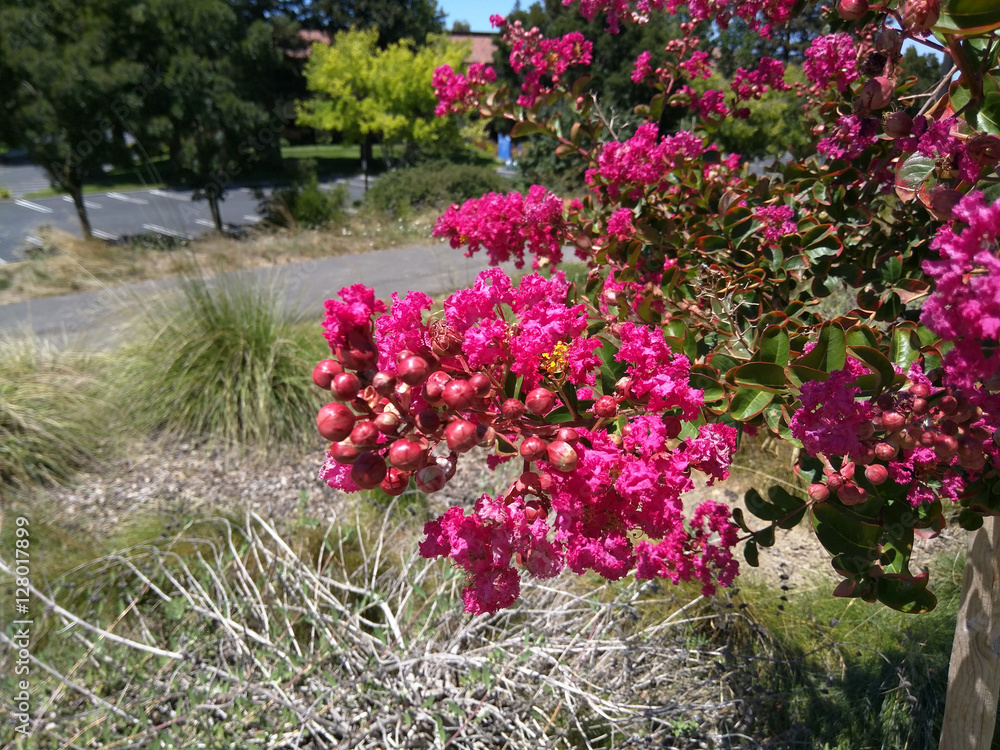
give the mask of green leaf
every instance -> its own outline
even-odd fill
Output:
[[[776,363],[783,366],[787,364],[789,359],[789,336],[784,327],[779,325],[769,325],[763,330],[757,343],[758,349],[755,359],[764,362]]]
[[[926,590],[928,575],[926,571],[918,576],[903,576],[887,575],[878,579],[877,584],[877,600],[891,608],[906,613],[924,613],[934,609],[937,602],[936,597],[930,592]]]
[[[904,201],[910,201],[914,199],[919,189],[935,169],[936,163],[934,159],[922,156],[918,153],[914,153],[898,166],[895,181],[895,187],[898,197]]]
[[[758,546],[752,537],[751,539],[746,542],[744,549],[744,556],[747,563],[752,567],[759,567],[759,553]]]
[[[836,568],[855,572],[863,572],[874,563],[878,556],[877,546],[882,532],[881,526],[861,521],[829,502],[812,505],[811,514],[817,536],[823,546],[837,557],[834,562]]]
[[[829,373],[843,369],[846,363],[846,335],[841,327],[832,323],[827,323],[822,328],[816,345],[809,353],[795,360],[793,364],[823,371]]]
[[[732,418],[738,421],[747,421],[760,414],[763,410],[774,398],[774,393],[754,388],[739,387],[730,402],[729,413]]]
[[[951,0],[942,6],[941,13],[935,31],[941,30],[944,34],[956,30],[965,34],[974,35],[984,34],[992,30],[1000,27],[1000,7],[995,0]]]
[[[1000,137],[1000,86],[994,77],[986,75],[983,82],[984,90],[984,98],[980,105],[978,114],[973,124],[981,130]]]
[[[872,369],[878,375],[878,384],[875,390],[881,390],[892,384],[895,377],[895,371],[892,364],[886,356],[876,348],[864,346],[855,346],[850,349],[851,353]]]
[[[770,525],[754,533],[753,539],[759,546],[767,548],[773,546],[775,541],[775,527]]]
[[[737,385],[766,390],[775,393],[785,392],[787,384],[784,367],[779,364],[768,362],[751,362],[736,368],[733,374],[734,381]]]
[[[704,395],[704,403],[711,404],[719,401],[725,398],[725,392],[722,386],[714,375],[717,374],[713,368],[698,365],[691,367],[690,382],[692,387],[703,391]]]
[[[538,123],[529,121],[518,121],[513,127],[510,133],[512,138],[516,138],[534,134],[545,133],[549,132],[547,128]]]
[[[913,331],[907,328],[897,328],[893,332],[890,351],[890,355],[893,363],[901,368],[905,371],[909,369],[910,365],[919,358],[919,339],[915,346],[911,338]]]
[[[767,521],[776,521],[783,517],[786,513],[783,509],[765,500],[756,489],[748,489],[744,496],[744,502],[748,510],[760,519]]]

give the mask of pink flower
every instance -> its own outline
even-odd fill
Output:
[[[625,241],[631,238],[635,232],[635,228],[632,222],[634,215],[631,209],[625,208],[621,208],[616,210],[608,220],[608,231],[609,235],[615,235],[619,241]]]
[[[571,32],[558,39],[545,39],[537,27],[525,32],[520,21],[504,25],[504,41],[511,46],[510,63],[515,73],[525,75],[521,87],[522,92],[517,101],[520,106],[533,107],[538,99],[562,87],[564,75],[570,67],[591,64],[592,43],[586,40],[580,32]]]
[[[653,71],[650,65],[651,53],[648,51],[643,51],[638,57],[634,65],[633,71],[631,75],[631,79],[634,83],[639,84],[647,78],[652,75]]]
[[[763,226],[765,242],[769,244],[777,244],[783,236],[797,232],[797,225],[791,220],[794,216],[794,208],[785,205],[757,207],[753,209],[753,216],[762,222]]]
[[[817,146],[817,151],[834,159],[854,160],[863,154],[865,150],[877,142],[877,119],[864,117],[852,114],[840,118],[829,136],[820,140]]]
[[[848,385],[858,377],[849,367],[832,373],[826,381],[811,381],[802,385],[800,396],[802,407],[795,412],[790,426],[793,437],[801,441],[803,446],[810,455],[826,454],[831,456],[860,455],[863,447],[858,437],[861,426],[870,421],[873,413],[871,404],[866,401],[855,401],[861,389]]]
[[[448,65],[441,66],[434,71],[432,85],[439,102],[434,113],[439,117],[454,113],[461,114],[476,108],[487,86],[496,81],[496,74],[492,67],[477,63],[470,65],[466,75],[458,74]]]
[[[366,337],[370,326],[370,318],[373,313],[387,311],[385,304],[375,298],[374,290],[361,284],[357,284],[342,288],[338,294],[342,301],[330,299],[325,302],[326,315],[322,324],[325,330],[325,335],[332,349],[347,346],[350,332],[357,330],[363,330]]]
[[[856,63],[857,55],[851,35],[841,32],[815,38],[805,54],[806,59],[803,65],[803,71],[818,90],[823,90],[833,83],[841,93],[854,81],[858,78]]]
[[[731,84],[731,88],[735,95],[736,101],[746,101],[752,99],[758,99],[769,90],[781,91],[790,89],[789,85],[784,82],[785,67],[781,62],[769,57],[763,57],[760,61],[756,70],[748,72],[741,67],[736,71]]]
[[[627,322],[621,325],[620,335],[622,344],[616,356],[618,360],[627,363],[632,392],[640,399],[649,398],[648,409],[652,411],[680,408],[684,419],[693,419],[703,403],[703,392],[688,386],[690,362],[683,354],[673,354],[659,329]]]

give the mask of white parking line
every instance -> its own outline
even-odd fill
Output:
[[[154,224],[142,224],[144,229],[162,234],[176,237],[184,239],[189,239],[193,238],[189,235]]]
[[[243,219],[252,223],[256,223],[261,221],[262,217],[255,215],[243,215]]]
[[[25,238],[28,243],[38,247],[40,247],[44,244],[40,237],[32,235],[30,235]]]
[[[186,202],[190,202],[189,198],[185,196],[167,192],[157,189],[152,189],[147,192],[153,196],[171,199]]]
[[[52,213],[53,211],[51,208],[37,204],[26,200],[20,199],[15,201],[16,205],[36,211],[44,213]]]
[[[209,220],[203,219],[197,219],[196,222],[198,225],[207,227],[212,228],[216,228],[214,222]]]
[[[101,239],[112,241],[116,241],[121,238],[117,235],[99,230],[93,229],[92,232],[93,235]]]
[[[103,205],[84,200],[84,206],[89,209],[101,209]],[[72,197],[68,196],[64,196],[63,199],[66,202],[73,203]]]
[[[128,196],[115,192],[110,192],[105,195],[110,198],[121,201],[141,205],[148,205],[149,201]]]

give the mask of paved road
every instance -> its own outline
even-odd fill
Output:
[[[437,245],[392,249],[291,264],[278,267],[237,272],[237,275],[251,275],[263,285],[275,285],[290,306],[318,320],[323,315],[323,302],[345,286],[356,283],[372,286],[380,298],[387,298],[393,291],[402,294],[411,289],[434,295],[443,294],[469,284],[488,262],[481,252],[471,259],[446,244]],[[141,283],[92,292],[45,298],[0,306],[0,335],[35,334],[44,340],[105,349],[118,340],[123,326],[153,298],[175,286],[174,280]],[[511,274],[514,269],[510,263],[504,267]]]
[[[191,201],[191,191],[155,189],[122,193],[116,192],[88,194],[85,199],[94,236],[113,241],[125,235],[156,233],[166,236],[190,237],[214,230],[207,201]],[[41,227],[50,226],[81,237],[81,232],[74,204],[68,196],[42,199],[17,198],[0,202],[0,264],[22,259],[27,248],[42,244],[38,234]],[[252,225],[260,220],[258,201],[249,187],[230,189],[221,205],[222,220],[233,227]],[[350,202],[362,199],[364,185],[363,176],[336,181],[347,184]]]

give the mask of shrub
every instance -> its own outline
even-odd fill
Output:
[[[339,185],[329,191],[320,188],[314,173],[307,177],[304,183],[297,182],[287,187],[277,189],[261,201],[261,210],[267,222],[275,226],[290,228],[299,227],[314,229],[342,222],[346,216],[344,209],[348,198],[346,187]]]
[[[479,196],[486,192],[502,192],[510,188],[509,184],[491,168],[466,164],[431,162],[422,165],[401,169],[386,174],[368,191],[367,200],[376,209],[398,215],[405,214],[409,209],[443,208],[455,202]]]
[[[133,424],[144,430],[163,429],[167,434],[209,438],[223,442],[264,447],[279,443],[303,443],[312,436],[311,420],[306,417],[323,402],[308,375],[312,362],[324,352],[300,316],[284,308],[277,290],[254,287],[241,277],[230,276],[207,282],[201,279],[184,280],[180,297],[153,306],[137,324],[134,341],[122,348],[118,395]]]
[[[0,489],[23,489],[35,484],[63,483],[69,479],[74,471],[97,459],[101,453],[105,403],[94,396],[94,360],[86,356],[45,346],[33,339],[0,341]]]

